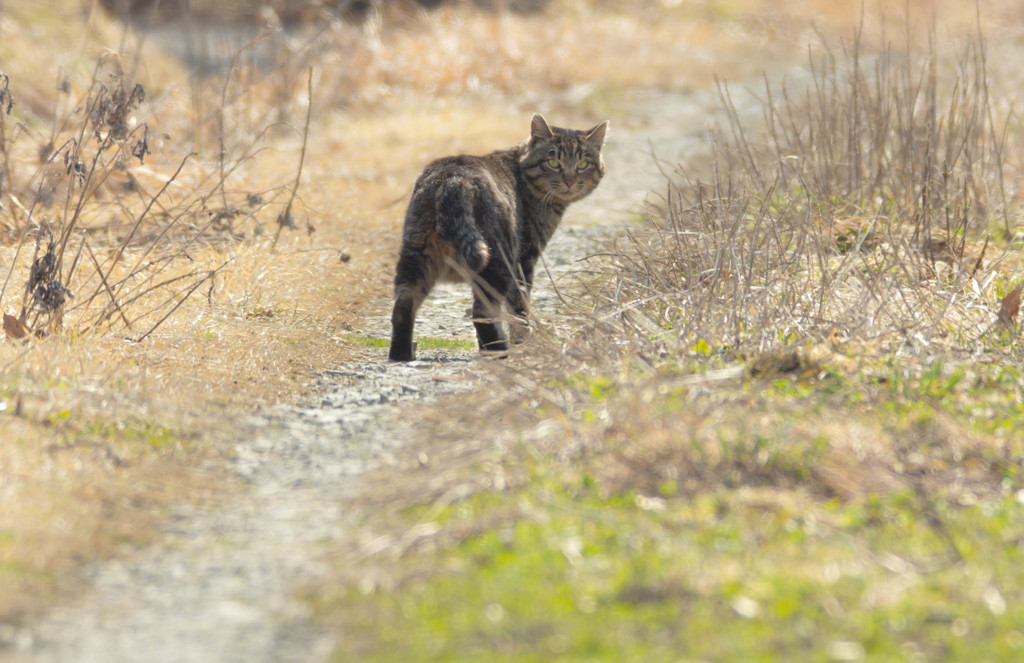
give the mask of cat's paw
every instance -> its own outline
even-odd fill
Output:
[[[508,331],[510,342],[514,345],[519,345],[525,342],[530,337],[530,327],[526,318],[522,316],[513,316],[510,322]]]
[[[388,357],[389,361],[396,362],[407,362],[415,360],[415,343],[409,345],[397,344],[393,343],[390,348]]]

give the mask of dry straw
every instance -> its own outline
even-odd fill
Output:
[[[939,347],[972,350],[991,328],[998,308],[992,298],[999,260],[992,235],[1005,247],[1012,238],[1004,159],[1010,116],[1001,117],[989,96],[985,41],[977,36],[958,46],[954,56],[936,49],[933,37],[925,54],[891,48],[865,56],[859,33],[852,42],[825,48],[823,56],[810,58],[810,79],[803,94],[766,80],[762,104],[764,121],[755,138],[742,122],[727,86],[718,87],[730,124],[716,136],[710,176],[669,184],[650,229],[630,235],[634,250],[627,251],[605,294],[605,307],[648,353],[718,354],[762,352],[809,341],[856,338],[878,344],[880,350]]]

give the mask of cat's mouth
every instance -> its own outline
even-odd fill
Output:
[[[580,196],[582,190],[579,179],[572,182],[561,182],[560,192],[562,196],[571,200],[574,200]]]

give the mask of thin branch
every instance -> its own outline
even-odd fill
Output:
[[[169,318],[204,282],[215,277],[220,270],[233,260],[228,260],[216,269],[212,270],[202,279],[198,281],[182,296],[180,301],[176,304],[155,324],[144,334],[134,341],[137,342],[142,342]]]
[[[312,66],[309,70],[307,85],[308,96],[307,113],[304,129],[299,163],[294,184],[292,188],[290,197],[285,209],[277,219],[278,227],[271,248],[271,252],[275,249],[282,230],[285,226],[294,227],[294,222],[291,217],[291,211],[299,186],[305,158],[313,105],[313,70]]]
[[[111,303],[120,316],[126,327],[130,330],[131,325],[117,301],[117,297],[111,288],[91,248],[88,244],[87,240],[83,240],[83,244],[89,257],[101,279],[104,288],[110,297]]]

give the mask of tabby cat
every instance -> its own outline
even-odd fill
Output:
[[[508,149],[481,156],[453,156],[430,162],[416,181],[405,219],[402,245],[396,271],[390,361],[408,361],[414,358],[413,329],[416,312],[437,281],[463,278],[473,286],[473,321],[481,351],[507,351],[508,341],[499,321],[503,299],[512,311],[514,337],[523,333],[536,261],[558,225],[568,205],[590,194],[605,174],[601,152],[608,121],[586,131],[550,127],[540,114],[532,115],[529,139]]]

